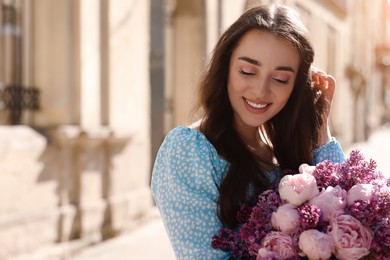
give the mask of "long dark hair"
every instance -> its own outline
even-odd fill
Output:
[[[311,85],[310,69],[314,56],[313,48],[307,36],[306,29],[293,10],[287,7],[278,5],[256,7],[248,10],[222,34],[214,50],[209,64],[200,82],[199,89],[199,107],[205,111],[200,130],[215,147],[221,157],[229,161],[229,169],[220,186],[219,205],[218,214],[224,225],[231,227],[237,227],[236,213],[239,209],[240,204],[255,200],[260,192],[268,188],[269,184],[268,180],[259,166],[259,158],[249,150],[240,137],[234,127],[233,110],[228,97],[227,84],[230,59],[233,51],[244,34],[250,30],[255,29],[267,31],[287,41],[297,48],[300,54],[300,65],[294,88],[285,107],[261,128],[264,134],[269,140],[278,164],[281,169],[297,169],[301,163],[312,163],[313,150],[319,142],[319,130],[324,123],[324,100]],[[248,199],[248,190],[249,186],[253,191]]]

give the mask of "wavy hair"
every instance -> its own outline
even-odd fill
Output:
[[[285,6],[277,5],[255,7],[248,10],[233,24],[224,32],[217,43],[208,66],[199,84],[199,106],[204,112],[200,130],[214,146],[221,157],[229,162],[229,169],[220,186],[218,215],[223,224],[233,228],[238,226],[236,215],[242,203],[249,203],[255,200],[260,193],[269,187],[269,182],[259,164],[259,158],[249,150],[234,127],[233,110],[228,97],[227,85],[231,55],[243,35],[250,30],[256,29],[269,32],[281,39],[285,39],[300,52],[300,64],[295,84],[288,101],[283,109],[260,128],[263,134],[268,137],[273,155],[280,169],[297,169],[301,163],[312,163],[313,157],[313,149],[319,144],[319,131],[325,121],[324,112],[324,98],[311,86],[310,68],[314,58],[313,48],[308,38],[306,28],[293,10]],[[248,198],[248,189],[252,191]]]

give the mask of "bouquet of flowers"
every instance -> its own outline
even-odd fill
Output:
[[[390,178],[386,177],[376,169],[376,164],[374,160],[367,161],[359,150],[353,150],[345,163],[333,164],[329,161],[325,161],[315,166],[304,164],[299,167],[299,173],[289,174],[293,172],[286,171],[278,186],[265,191],[258,198],[257,202],[253,207],[243,203],[237,215],[237,220],[241,223],[241,227],[238,231],[223,227],[218,234],[212,237],[212,246],[226,251],[230,251],[234,257],[241,259],[349,259],[390,259]]]

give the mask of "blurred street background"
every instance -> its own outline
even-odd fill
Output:
[[[190,116],[194,106],[197,82],[221,33],[249,7],[260,4],[283,3],[297,9],[309,31],[316,52],[314,65],[335,76],[337,85],[331,116],[332,133],[341,143],[346,153],[357,147],[378,163],[378,168],[389,175],[390,119],[390,8],[387,0],[56,0],[0,0],[0,259],[30,259],[48,260],[57,259],[175,259],[150,193],[150,182],[153,163],[158,149],[165,135],[175,126],[189,124],[195,119]]]

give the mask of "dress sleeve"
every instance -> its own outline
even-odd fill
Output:
[[[329,142],[322,146],[321,146],[314,150],[314,165],[315,165],[325,160],[329,160],[333,163],[341,163],[345,161],[345,156],[340,144],[335,138],[332,138]]]
[[[157,155],[152,174],[152,191],[155,202],[159,210],[177,259],[227,259],[229,254],[220,250],[216,250],[211,247],[211,239],[213,235],[217,234],[222,225],[217,216],[218,187],[223,169],[218,163],[216,152],[204,136],[197,131],[182,127],[173,129],[166,137]]]

